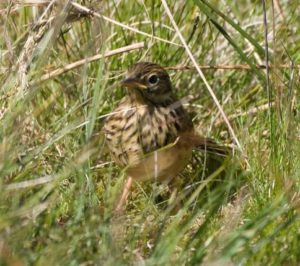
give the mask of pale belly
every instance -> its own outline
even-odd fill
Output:
[[[129,176],[137,180],[144,180],[155,179],[160,180],[173,178],[181,172],[188,163],[192,154],[192,147],[180,137],[181,133],[179,132],[181,125],[175,121],[183,122],[177,116],[176,112],[167,108],[160,108],[154,109],[150,112],[147,107],[141,107],[133,111],[131,106],[124,107],[124,103],[121,108],[117,109],[118,113],[110,118],[105,126],[106,138],[114,161],[120,166],[125,168]]]
[[[133,166],[128,166],[127,171],[128,175],[134,179],[139,181],[150,180],[159,180],[161,181],[166,180],[170,180],[178,175],[185,167],[188,163],[191,158],[192,154],[192,148],[188,146],[182,144],[179,139],[175,144],[171,144],[165,147],[153,152],[149,154],[141,161],[137,165]]]

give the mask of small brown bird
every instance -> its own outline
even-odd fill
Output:
[[[160,66],[156,64],[148,62],[142,62],[133,65],[128,71],[126,77],[122,82],[122,86],[127,89],[127,94],[120,102],[118,106],[111,114],[105,122],[104,127],[106,138],[113,159],[120,167],[125,167],[128,175],[128,180],[124,188],[123,193],[116,208],[117,211],[121,210],[125,203],[133,180],[139,181],[144,180],[153,180],[168,181],[177,176],[185,167],[188,163],[192,155],[192,149],[195,148],[222,155],[227,153],[227,149],[217,144],[213,140],[198,136],[194,130],[192,120],[172,91],[172,85],[168,73]]]

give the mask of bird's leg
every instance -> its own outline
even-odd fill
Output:
[[[169,179],[168,186],[170,192],[169,207],[171,208],[171,212],[172,214],[176,214],[182,207],[182,197],[179,192],[182,185],[182,183],[179,177],[178,176],[171,179]]]
[[[130,190],[133,181],[132,177],[129,176],[129,177],[123,187],[123,190],[121,195],[117,202],[117,204],[114,210],[112,220],[110,226],[110,231],[111,235],[114,245],[119,249],[120,249],[125,246],[126,226],[125,220],[126,218],[122,215],[125,209],[126,203]]]
[[[133,180],[132,177],[129,177],[125,185],[124,185],[122,194],[115,209],[115,212],[119,214],[124,210],[124,207],[126,203]]]

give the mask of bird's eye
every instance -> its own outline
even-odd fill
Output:
[[[153,74],[154,75],[149,76],[148,80],[150,84],[152,84],[153,85],[158,83],[159,79],[157,75]]]

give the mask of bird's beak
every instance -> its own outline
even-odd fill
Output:
[[[121,85],[129,89],[138,88],[143,89],[147,88],[146,86],[140,83],[137,79],[133,78],[128,78],[124,79],[121,83]]]

